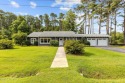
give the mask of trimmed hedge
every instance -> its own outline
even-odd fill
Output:
[[[80,41],[71,40],[67,40],[66,42],[65,40],[65,45],[64,46],[66,49],[66,53],[77,54],[83,54],[84,52],[84,45],[79,42]]]
[[[5,39],[1,39],[3,40],[0,40],[0,49],[12,49],[13,48],[13,44],[12,40]]]
[[[50,43],[51,46],[59,46],[59,42],[56,40],[51,40]]]

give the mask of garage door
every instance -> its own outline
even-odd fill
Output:
[[[97,46],[97,39],[95,38],[90,38],[86,39],[90,42],[90,46]]]
[[[99,38],[98,41],[98,46],[108,46],[108,38]]]

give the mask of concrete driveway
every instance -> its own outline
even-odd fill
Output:
[[[109,46],[110,47],[98,47],[100,48],[113,51],[118,52],[125,53],[125,49],[117,47],[113,47]]]

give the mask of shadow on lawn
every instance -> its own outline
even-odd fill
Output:
[[[95,54],[88,52],[86,52],[82,54],[72,54],[70,55],[77,56],[84,56],[88,57],[93,55]]]
[[[11,50],[20,49],[16,47],[17,48],[5,49],[0,49],[1,50]]]

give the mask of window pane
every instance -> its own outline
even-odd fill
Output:
[[[48,43],[50,43],[50,39],[48,39]]]
[[[44,43],[47,43],[47,39],[44,39]]]
[[[44,43],[43,39],[41,39],[41,43]]]

